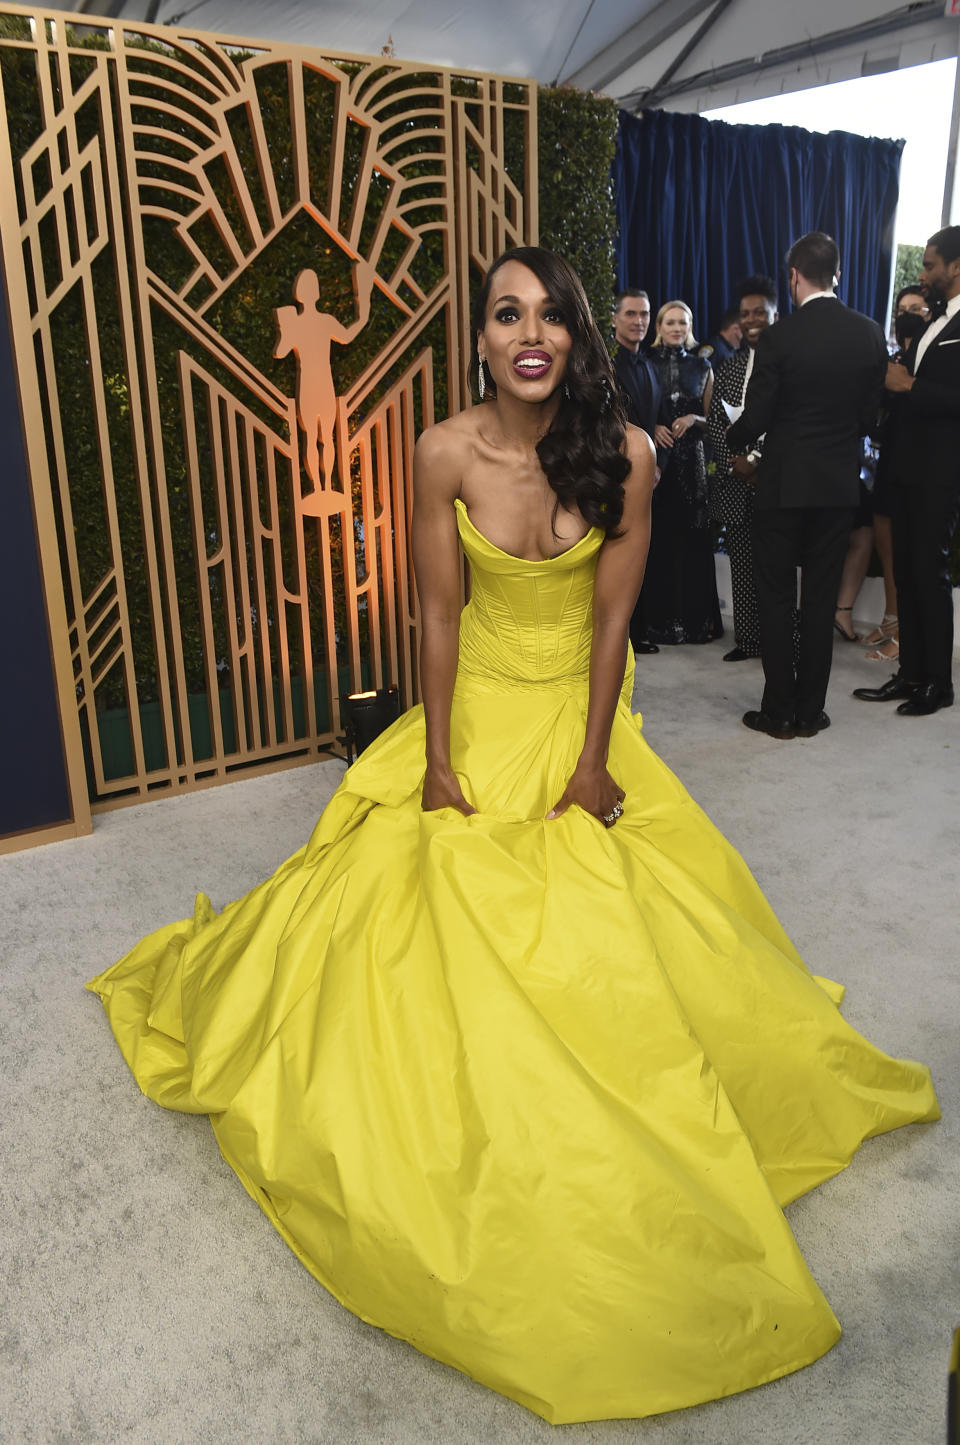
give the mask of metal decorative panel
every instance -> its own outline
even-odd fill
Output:
[[[535,85],[506,77],[467,75],[406,63],[135,24],[77,25],[72,15],[24,7],[0,8],[0,60],[6,125],[0,129],[0,212],[16,359],[62,711],[72,713],[72,769],[84,769],[93,809],[224,781],[231,775],[312,760],[338,736],[342,692],[396,685],[405,707],[417,699],[417,614],[409,541],[412,446],[421,427],[469,403],[470,288],[499,250],[536,240]]]

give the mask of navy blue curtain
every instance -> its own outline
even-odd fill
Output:
[[[840,296],[851,306],[885,323],[893,261],[893,235],[903,141],[870,139],[843,132],[816,134],[799,127],[734,125],[686,114],[650,110],[637,116],[621,111],[613,179],[619,223],[617,254],[619,285],[646,288],[656,308],[668,300],[683,299],[692,307],[697,338],[704,340],[714,329],[740,278],[756,272],[770,274],[780,286],[782,314],[788,305],[784,256],[792,242],[809,230],[825,230],[837,240],[841,254]]]

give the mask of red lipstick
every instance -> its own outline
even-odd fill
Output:
[[[526,379],[539,379],[547,373],[552,364],[552,359],[548,353],[537,349],[520,351],[513,359],[512,364],[515,374]]]

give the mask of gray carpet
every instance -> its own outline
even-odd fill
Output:
[[[324,1293],[275,1234],[221,1159],[206,1120],[163,1112],[141,1097],[121,1061],[98,1003],[81,985],[151,928],[189,912],[196,887],[221,904],[250,887],[300,844],[340,776],[340,764],[324,764],[99,817],[93,837],[0,858],[4,1003],[2,1014],[2,1355],[0,1437],[4,1442],[319,1443],[326,1445],[522,1445],[554,1438],[551,1429],[519,1407],[353,1318]],[[759,664],[723,665],[720,646],[674,649],[640,661],[637,692],[649,738],[751,864],[811,966],[848,983],[847,1017],[883,1047],[932,1065],[945,1120],[868,1142],[849,1170],[788,1210],[804,1254],[844,1326],[844,1338],[823,1361],[787,1379],[735,1398],[657,1419],[563,1427],[557,1438],[572,1442],[726,1445],[942,1445],[949,1335],[960,1319],[960,1070],[956,900],[960,893],[960,708],[916,721],[849,699],[851,686],[888,675],[839,643],[830,698],[834,727],[815,739],[780,743],[747,732],[738,717],[759,699]]]

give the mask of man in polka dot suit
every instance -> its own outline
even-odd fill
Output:
[[[716,466],[710,487],[709,504],[711,517],[724,526],[724,545],[730,559],[735,645],[722,660],[734,662],[760,657],[759,621],[754,577],[751,523],[753,508],[753,486],[764,439],[759,438],[748,455],[731,456],[726,446],[726,433],[730,418],[724,403],[738,412],[742,408],[754,360],[755,348],[762,332],[777,321],[777,294],[776,283],[768,276],[757,275],[746,278],[738,287],[739,321],[745,344],[717,369],[708,423]]]

